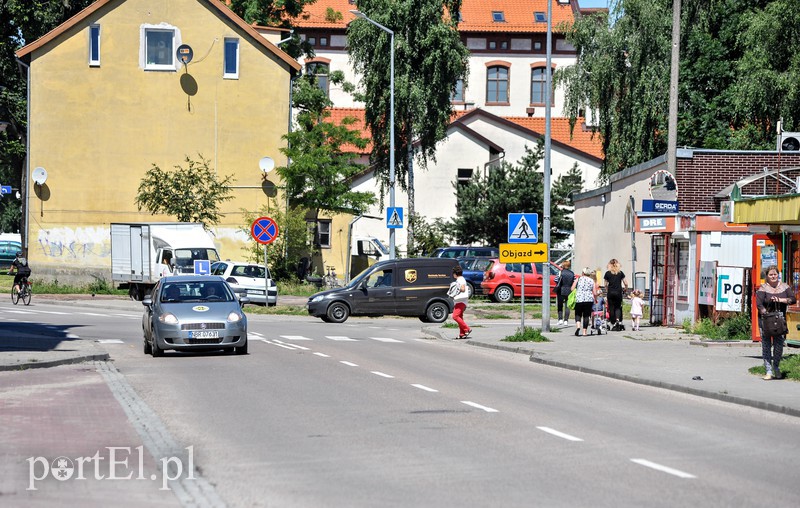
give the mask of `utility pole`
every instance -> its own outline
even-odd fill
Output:
[[[670,81],[669,96],[668,129],[668,145],[667,150],[668,170],[674,177],[676,173],[677,130],[678,102],[679,65],[680,43],[681,1],[682,0],[673,0],[673,18],[672,37]]]
[[[543,182],[543,211],[542,238],[548,253],[546,262],[542,264],[542,332],[550,332],[550,267],[549,263],[551,218],[550,213],[551,202],[550,198],[551,176],[551,103],[552,75],[551,69],[552,47],[552,2],[548,2],[547,11],[547,28],[545,80],[545,136]]]

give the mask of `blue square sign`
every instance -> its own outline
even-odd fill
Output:
[[[195,275],[210,275],[210,260],[194,260],[194,271]]]
[[[508,216],[508,243],[538,243],[538,213],[510,213]]]
[[[386,220],[387,228],[396,229],[403,228],[403,207],[387,207],[387,216]]]

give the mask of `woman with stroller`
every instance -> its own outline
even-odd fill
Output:
[[[622,302],[624,293],[628,288],[628,284],[619,262],[617,259],[611,259],[608,264],[608,270],[604,275],[606,295],[609,308],[609,317],[613,332],[626,330],[623,323]]]
[[[575,332],[575,336],[586,335],[589,327],[592,314],[592,306],[598,293],[598,288],[594,271],[588,267],[585,267],[581,276],[574,281],[571,288],[576,290],[575,309],[576,328]]]
[[[556,284],[555,291],[557,299],[558,325],[567,324],[570,316],[570,308],[565,304],[570,293],[576,275],[570,269],[571,263],[568,259],[561,264],[561,271]]]

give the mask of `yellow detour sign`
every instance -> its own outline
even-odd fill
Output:
[[[502,263],[522,263],[547,262],[549,258],[548,247],[547,243],[531,243],[527,244],[521,243],[501,243],[499,247],[500,254],[498,259]]]

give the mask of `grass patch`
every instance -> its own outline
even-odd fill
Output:
[[[247,314],[270,315],[285,315],[308,316],[308,309],[304,306],[292,305],[282,306],[280,305],[271,307],[251,304],[247,304],[244,306],[244,310]]]
[[[793,355],[784,356],[779,366],[779,368],[784,378],[796,381],[800,381],[800,354],[791,354]],[[749,371],[752,374],[762,376],[766,374],[766,368],[762,365],[761,365],[750,368]]]
[[[453,322],[444,322],[446,323],[442,324],[442,328],[451,329],[458,328],[458,327],[457,323]]]
[[[550,340],[543,336],[540,329],[535,329],[527,326],[523,329],[518,329],[516,333],[513,335],[508,336],[500,341],[513,342],[550,342]]]
[[[694,323],[687,319],[683,323],[682,329],[688,333],[703,336],[706,340],[719,341],[739,341],[752,340],[751,329],[750,316],[744,313],[740,313],[729,317],[720,319],[717,324],[710,319],[706,318]]]

